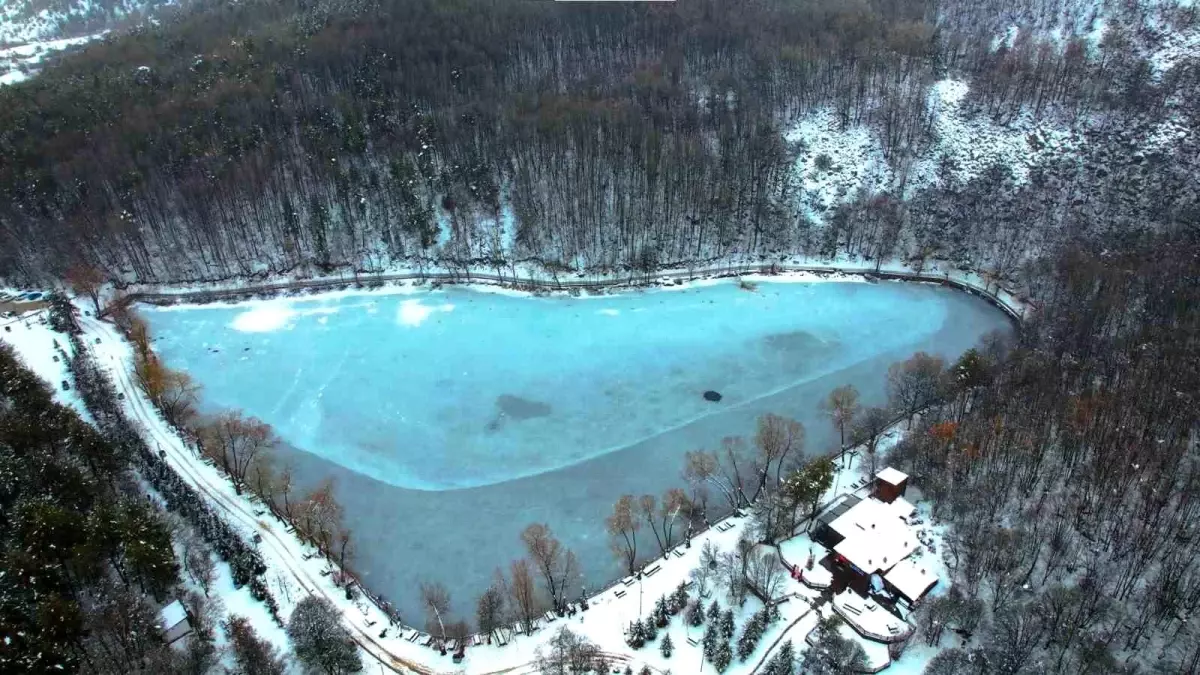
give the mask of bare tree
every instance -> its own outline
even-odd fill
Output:
[[[706,540],[701,549],[699,563],[697,567],[690,571],[690,576],[696,583],[698,599],[708,597],[708,584],[717,570],[719,563],[719,550],[714,542]]]
[[[283,675],[286,671],[286,662],[279,653],[277,648],[268,641],[259,637],[250,621],[243,617],[233,614],[222,624],[238,667],[238,672],[243,675]]]
[[[270,426],[253,417],[244,417],[240,411],[230,411],[218,416],[214,421],[201,427],[199,433],[206,454],[216,460],[233,480],[235,488],[240,493],[255,462],[266,459],[279,442]]]
[[[596,645],[574,633],[564,626],[542,647],[537,650],[536,671],[543,675],[568,675],[591,672],[601,657],[601,652]]]
[[[746,456],[747,452],[745,440],[740,437],[724,437],[722,441],[722,450],[717,463],[722,479],[729,490],[735,497],[735,509],[751,503],[745,492],[745,487],[741,471],[749,463]]]
[[[75,293],[89,297],[93,302],[96,313],[99,314],[101,310],[99,302],[99,292],[106,280],[104,273],[101,269],[88,264],[78,263],[69,268],[66,273],[67,282]]]
[[[331,554],[332,545],[337,532],[342,529],[342,508],[335,498],[333,480],[328,479],[310,493],[297,509],[298,513],[296,520],[297,528],[314,541],[327,556]]]
[[[833,389],[830,393],[821,403],[821,409],[829,417],[840,436],[840,445],[841,449],[846,449],[846,428],[852,426],[854,419],[861,409],[859,392],[854,386],[849,384]]]
[[[784,460],[789,453],[803,445],[805,433],[804,427],[797,421],[769,413],[757,418],[754,442],[757,450],[756,471],[759,480],[753,494],[748,501],[755,502],[767,486],[773,465],[775,469],[775,481],[778,482]],[[736,472],[736,464],[737,458],[727,443],[726,448],[726,460],[731,463],[740,484],[740,476]]]
[[[135,359],[134,370],[139,386],[151,401],[160,409],[167,421],[176,426],[181,426],[189,422],[195,415],[195,408],[200,388],[186,373],[169,369],[146,347],[144,354],[135,339],[135,349],[139,349],[139,356]]]
[[[658,522],[657,528],[652,520],[651,524],[654,529],[664,556],[673,548],[675,542],[674,529],[676,523],[682,515],[687,514],[691,508],[691,504],[683,490],[676,488],[671,488],[665,493],[657,514]]]
[[[446,626],[450,604],[450,594],[444,585],[439,582],[421,582],[420,587],[421,602],[427,614],[428,623],[432,626],[436,624],[440,638],[440,646],[443,651],[448,636]]]
[[[532,572],[529,561],[522,558],[512,562],[510,568],[510,581],[508,589],[514,612],[523,632],[528,633],[532,631],[533,620],[539,612]]]
[[[207,598],[215,573],[215,564],[206,544],[194,536],[187,536],[182,538],[183,548],[183,558],[184,568],[192,579],[200,586]]]
[[[339,527],[337,533],[336,537],[338,545],[338,566],[344,573],[347,569],[347,560],[354,554],[354,548],[351,544],[352,538],[352,532],[349,528]]]
[[[497,570],[498,579],[484,591],[477,602],[476,615],[477,623],[481,633],[488,635],[489,640],[496,630],[500,628],[505,608],[505,596],[503,589],[505,584],[501,571]]]
[[[705,485],[712,485],[718,488],[729,504],[731,509],[736,509],[739,503],[737,492],[725,483],[719,473],[719,464],[715,454],[701,450],[687,452],[685,456],[685,466],[683,474],[685,480],[691,488],[693,493],[693,499],[699,498],[699,494]],[[707,509],[705,503],[705,518],[707,518]]]
[[[635,512],[636,508],[634,496],[630,495],[623,495],[614,505],[613,512],[606,520],[606,529],[612,540],[611,546],[615,556],[622,561],[629,575],[634,575],[637,556],[637,532],[641,524]]]
[[[550,598],[554,611],[560,611],[566,606],[567,586],[577,573],[577,562],[573,552],[564,548],[555,536],[548,525],[535,523],[526,527],[521,536],[531,560],[542,576],[544,586]]]
[[[283,500],[283,518],[290,520],[294,517],[293,506],[290,500],[293,487],[293,464],[289,461],[285,461],[278,475],[276,482],[276,486],[279,494]]]
[[[909,359],[893,364],[889,368],[887,378],[888,397],[893,408],[907,416],[910,424],[916,413],[936,400],[940,396],[944,363],[943,359],[923,352],[918,352]]]
[[[882,436],[887,430],[891,422],[891,414],[883,407],[870,407],[865,410],[855,423],[852,434],[852,442],[863,445],[869,461],[869,474],[873,477],[877,472],[878,465],[877,451],[879,442]]]
[[[748,581],[757,596],[765,603],[770,605],[780,593],[783,584],[782,565],[777,554],[773,550],[761,545],[748,555]]]

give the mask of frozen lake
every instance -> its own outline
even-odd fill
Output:
[[[494,569],[522,553],[516,536],[528,522],[545,521],[581,556],[586,582],[595,588],[620,572],[608,549],[602,520],[621,493],[658,493],[682,483],[679,474],[685,450],[717,447],[723,436],[752,434],[754,417],[769,411],[797,418],[808,427],[809,451],[827,449],[834,436],[815,403],[833,387],[853,382],[869,404],[881,403],[887,365],[923,349],[953,358],[991,330],[1011,328],[1001,312],[966,294],[931,285],[847,282],[763,283],[752,293],[726,282],[700,287],[582,298],[535,298],[459,288],[349,293],[224,305],[142,308],[156,338],[155,347],[168,363],[191,373],[203,386],[204,411],[238,408],[271,424],[287,444],[278,457],[295,463],[298,482],[310,485],[332,475],[359,548],[355,565],[370,585],[393,600],[418,624],[417,581],[439,578],[451,589],[456,608],[473,618],[474,599],[489,583]],[[702,399],[709,388],[725,396],[719,404]]]

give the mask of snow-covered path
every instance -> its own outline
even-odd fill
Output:
[[[343,610],[344,621],[363,650],[394,672],[430,674],[436,672],[417,662],[388,650],[371,634],[368,620],[377,625],[388,625],[381,613],[372,621],[365,613],[349,611],[344,595],[322,577],[314,562],[320,563],[322,558],[303,559],[313,553],[291,535],[279,535],[275,525],[254,515],[244,498],[229,494],[233,487],[216,469],[201,462],[168,426],[134,382],[129,351],[122,337],[113,326],[92,318],[80,318],[87,340],[98,360],[111,374],[117,391],[123,393],[126,412],[141,425],[148,441],[152,441],[164,453],[173,470],[210,499],[213,506],[223,512],[247,533],[260,535],[263,543],[262,552],[272,569],[285,571],[305,593],[322,595]]]

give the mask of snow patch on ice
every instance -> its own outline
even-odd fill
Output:
[[[617,316],[620,314],[620,310],[614,309],[602,309],[597,312],[600,314],[608,316]]]
[[[296,317],[319,315],[318,322],[323,324],[327,322],[327,315],[337,313],[339,308],[326,306],[298,309],[286,301],[274,301],[254,304],[234,318],[230,325],[235,331],[252,333],[269,332],[292,327]]]
[[[454,310],[455,306],[449,303],[433,306],[423,304],[419,299],[401,301],[396,320],[403,325],[413,327],[419,326],[430,316],[436,312],[448,313]]]
[[[283,328],[289,324],[295,314],[289,307],[278,305],[266,305],[253,308],[238,315],[231,323],[231,327],[241,332],[271,332]]]

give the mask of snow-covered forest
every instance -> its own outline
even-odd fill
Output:
[[[947,259],[1010,276],[1027,255],[1084,233],[1157,229],[1193,207],[1195,71],[1187,57],[1195,10],[1159,2],[834,1],[589,5],[533,2],[368,0],[357,2],[215,2],[101,41],[30,82],[0,90],[1,275],[42,280],[84,263],[123,281],[210,280],[263,272],[388,268],[420,258],[487,265],[526,259],[554,269],[640,269],[738,254],[802,253]]]

